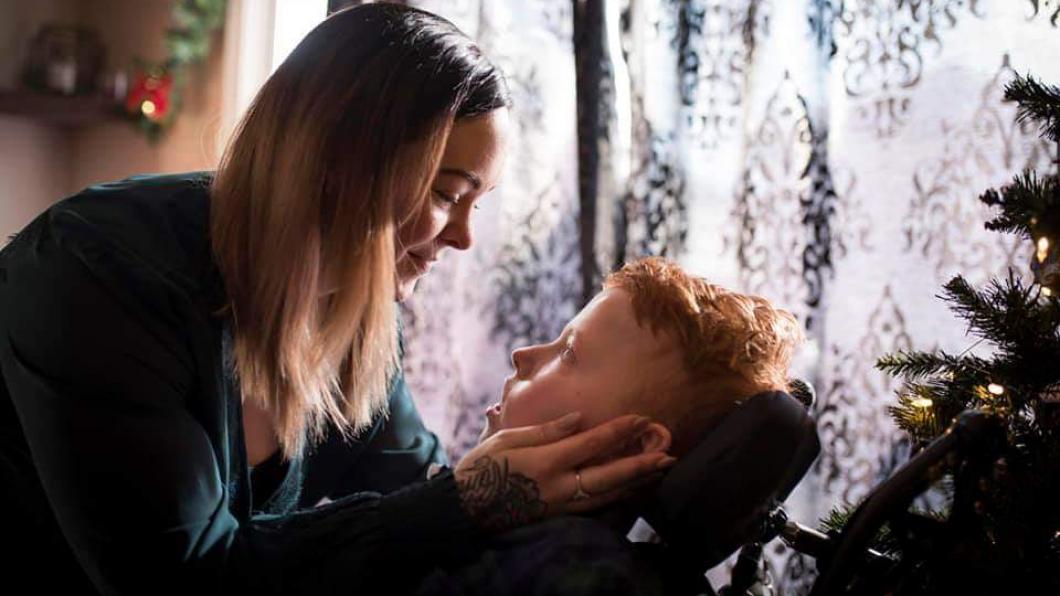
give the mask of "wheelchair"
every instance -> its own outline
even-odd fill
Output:
[[[963,412],[945,434],[923,448],[888,479],[876,487],[856,509],[840,533],[828,535],[789,519],[782,505],[821,452],[812,411],[815,398],[811,385],[795,380],[786,392],[766,392],[745,400],[717,424],[713,430],[664,477],[644,508],[642,516],[661,540],[634,544],[666,577],[667,593],[730,596],[772,593],[772,587],[762,584],[761,562],[764,545],[779,537],[788,547],[815,559],[818,573],[810,596],[889,594],[901,581],[907,570],[903,563],[869,547],[885,522],[896,535],[938,537],[931,544],[951,542],[974,505],[978,483],[1003,447],[1006,433],[996,419],[975,411]],[[954,482],[956,489],[948,520],[940,520],[909,512],[910,505],[943,474],[943,462],[956,471]],[[705,573],[739,551],[728,585],[715,591]],[[928,549],[931,545],[903,544],[905,552]]]

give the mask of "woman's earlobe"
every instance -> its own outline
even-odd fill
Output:
[[[672,436],[670,430],[663,424],[656,422],[652,422],[648,426],[637,439],[640,453],[664,452],[670,449],[672,442]]]

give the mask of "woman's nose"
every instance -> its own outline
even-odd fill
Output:
[[[470,218],[470,207],[456,209],[451,215],[440,235],[440,239],[447,245],[458,250],[467,250],[473,245],[473,239]]]

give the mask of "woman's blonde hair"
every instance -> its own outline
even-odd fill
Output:
[[[386,410],[389,379],[398,365],[395,271],[396,231],[423,211],[453,120],[482,114],[510,104],[503,76],[455,26],[434,14],[398,5],[375,3],[336,12],[312,31],[260,89],[226,150],[211,187],[210,233],[213,252],[226,290],[232,326],[234,366],[243,396],[269,411],[285,456],[294,459],[323,437],[330,421],[346,438],[361,431]],[[339,287],[324,297],[322,285],[328,279]]]
[[[657,333],[666,333],[676,341],[688,377],[677,380],[678,387],[663,388],[669,395],[657,397],[659,409],[652,413],[673,424],[674,452],[681,453],[737,401],[763,391],[787,390],[789,367],[793,354],[804,338],[801,326],[790,312],[777,308],[764,298],[732,291],[688,274],[675,263],[655,256],[631,262],[607,277],[604,288],[617,288],[629,293],[637,322]]]

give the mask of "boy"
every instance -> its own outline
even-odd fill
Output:
[[[802,339],[801,327],[791,313],[775,308],[763,298],[733,292],[688,275],[680,267],[659,257],[633,261],[606,278],[603,290],[566,327],[553,342],[514,350],[511,358],[516,372],[506,380],[501,401],[487,410],[483,440],[503,429],[542,423],[575,411],[581,411],[585,428],[624,414],[643,414],[655,421],[631,444],[616,447],[615,453],[667,450],[678,457],[688,452],[735,403],[760,392],[787,389],[790,358]],[[421,588],[421,594],[580,593],[662,593],[665,586],[651,566],[638,559],[623,538],[632,520],[617,506],[615,518],[561,518],[501,536],[478,561],[459,570],[435,573]],[[578,493],[592,494],[595,488],[590,474],[578,477]]]
[[[585,428],[624,414],[643,414],[657,421],[642,436],[638,448],[645,450],[668,450],[679,457],[699,442],[704,432],[737,401],[766,390],[786,390],[790,360],[802,337],[800,325],[789,312],[775,308],[763,298],[736,293],[688,275],[678,265],[660,258],[647,258],[632,262],[606,278],[603,289],[565,328],[554,342],[517,349],[511,354],[515,372],[505,383],[502,401],[488,409],[484,439],[500,429],[541,423],[574,411],[581,411]],[[591,492],[588,479],[582,478],[585,490]]]

